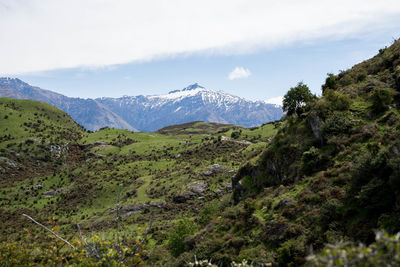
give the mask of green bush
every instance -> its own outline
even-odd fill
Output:
[[[319,150],[313,146],[309,150],[304,152],[302,155],[301,161],[302,165],[301,164],[302,170],[306,175],[312,174],[311,173],[318,167],[320,160]]]
[[[167,246],[171,253],[174,257],[177,257],[184,252],[184,241],[186,237],[194,233],[195,229],[195,226],[193,222],[187,219],[180,219],[171,230],[169,235],[168,237],[168,241]]]
[[[330,110],[335,111],[345,111],[349,109],[351,102],[351,101],[348,96],[339,92],[331,90],[325,90],[324,95],[325,99],[328,101]]]
[[[322,123],[321,130],[323,136],[325,137],[333,135],[343,134],[348,132],[352,125],[349,119],[347,118],[346,113],[342,112],[334,112]]]
[[[219,211],[218,200],[212,200],[204,205],[203,209],[200,211],[199,218],[199,223],[204,226],[205,225],[210,221],[215,214]]]
[[[303,261],[305,254],[305,246],[303,241],[302,240],[290,239],[282,244],[278,250],[278,260],[279,266],[298,266],[302,264],[304,260]]]
[[[377,114],[381,113],[387,110],[389,105],[393,102],[393,92],[388,89],[379,88],[375,89],[371,97],[372,103],[372,111]]]
[[[351,102],[350,98],[346,95],[336,91],[330,89],[326,89],[323,94],[323,97],[321,98],[316,102],[315,109],[317,111],[318,115],[322,117],[322,118],[326,118],[336,111],[344,111],[342,112],[349,110],[351,103]]]

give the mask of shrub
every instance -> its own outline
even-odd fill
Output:
[[[186,237],[194,233],[195,229],[193,222],[187,219],[180,219],[171,230],[169,235],[168,237],[168,241],[167,246],[171,253],[174,257],[177,257],[184,252],[184,241]]]
[[[206,225],[219,210],[218,203],[216,199],[205,204],[199,215],[199,223],[202,225]]]
[[[348,132],[352,125],[349,119],[347,118],[346,113],[342,112],[335,112],[332,114],[322,123],[321,128],[322,135],[325,137],[332,135],[342,134]]]
[[[376,89],[375,89],[371,97],[372,103],[372,111],[377,114],[381,113],[387,110],[389,105],[392,103],[393,99],[393,92],[388,89],[378,88]]]
[[[324,96],[327,101],[328,101],[330,110],[335,111],[344,111],[349,109],[351,102],[348,96],[339,92],[331,90],[327,90],[324,92]]]
[[[302,240],[290,239],[282,244],[278,250],[278,260],[279,266],[299,266],[303,263],[305,254],[305,246],[303,241]]]
[[[233,131],[231,134],[231,138],[236,139],[238,139],[240,136],[240,132],[238,131]]]
[[[301,164],[302,170],[306,175],[307,175],[311,174],[318,166],[318,165],[320,161],[319,150],[313,146],[309,150],[304,152],[301,159],[302,165]]]

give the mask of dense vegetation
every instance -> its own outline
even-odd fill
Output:
[[[10,265],[39,264],[129,265],[200,266],[211,261],[219,266],[243,261],[253,265],[278,266],[324,266],[329,263],[343,265],[347,262],[369,266],[382,263],[399,264],[399,236],[392,235],[400,231],[400,96],[400,40],[381,50],[377,56],[336,75],[328,74],[320,98],[313,96],[303,82],[290,89],[285,98],[286,115],[282,120],[251,129],[229,125],[195,122],[167,127],[154,133],[138,133],[106,128],[93,133],[85,132],[65,114],[47,105],[32,101],[0,99],[0,184],[0,223],[0,258]],[[22,215],[28,215],[71,243],[72,247]],[[379,232],[375,235],[374,228],[388,233]]]

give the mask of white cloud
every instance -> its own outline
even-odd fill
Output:
[[[273,104],[280,106],[283,106],[283,96],[280,96],[276,97],[265,100],[266,103]]]
[[[229,80],[233,80],[242,78],[246,78],[250,76],[251,74],[250,70],[242,67],[236,67],[233,71],[229,73],[228,78]]]
[[[325,0],[284,0],[280,1],[264,0],[204,0],[200,1],[190,0],[117,0],[0,0],[0,74],[14,74],[60,68],[104,66],[139,61],[146,61],[164,57],[201,52],[224,54],[245,53],[300,41],[307,41],[319,38],[343,38],[362,33],[373,33],[381,28],[394,27],[393,20],[399,20],[400,4],[399,0]]]

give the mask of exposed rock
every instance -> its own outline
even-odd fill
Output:
[[[167,205],[166,204],[165,202],[152,202],[148,203],[144,203],[134,204],[126,206],[120,208],[119,212],[122,214],[128,215],[132,214],[144,212],[142,211],[145,210],[145,209],[153,207],[158,208],[163,208]],[[114,210],[110,213],[114,213],[117,211],[115,210]]]
[[[45,147],[51,152],[49,153],[51,153],[55,155],[55,156],[59,158],[60,157],[68,152],[68,144],[62,145],[52,144]]]
[[[43,195],[45,195],[45,198],[49,198],[57,196],[64,193],[68,192],[68,189],[64,188],[57,188],[56,190],[52,190],[44,192],[43,191]]]
[[[254,143],[251,142],[246,140],[233,140],[232,138],[225,136],[221,136],[221,141],[229,141],[237,143],[246,145],[250,145]]]
[[[178,203],[183,203],[195,196],[203,196],[204,192],[205,192],[207,187],[207,183],[203,181],[198,181],[188,185],[184,191],[180,194],[173,197],[173,202]]]
[[[214,164],[210,166],[207,168],[211,171],[216,172],[224,171],[225,169],[224,167],[219,164]]]
[[[310,128],[311,128],[314,135],[317,139],[321,141],[322,144],[323,140],[321,130],[321,125],[323,121],[319,116],[315,115],[310,115],[307,120],[309,124]]]
[[[203,181],[197,181],[187,186],[186,190],[188,190],[196,194],[201,194],[205,191],[207,187],[207,183]]]
[[[207,167],[208,170],[203,173],[206,176],[210,176],[217,173],[222,172],[224,172],[226,169],[222,166],[219,164],[214,164]]]
[[[211,171],[205,171],[203,174],[206,176],[210,176],[214,173]]]
[[[7,168],[9,168],[13,169],[18,170],[20,169],[19,164],[14,161],[9,159],[5,157],[0,157],[0,162],[1,162],[5,163]]]
[[[232,177],[231,182],[233,193],[233,199],[235,204],[238,204],[244,192],[244,188],[240,180],[244,177],[248,175],[251,175],[254,170],[252,166],[250,164],[246,164],[246,165],[239,169],[235,176]]]

